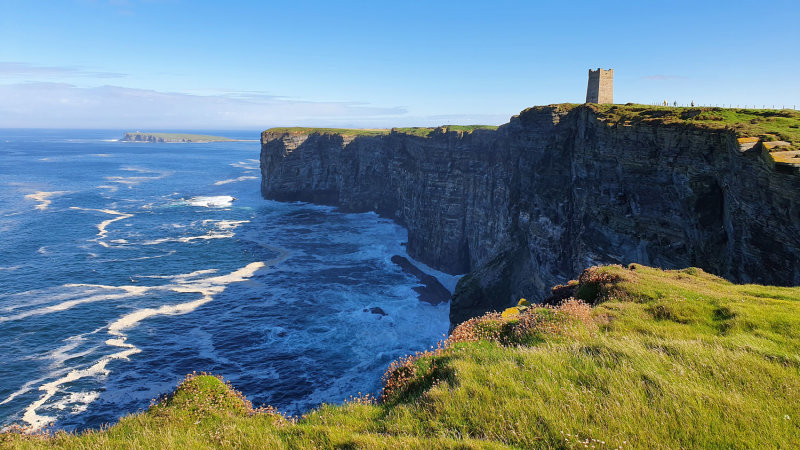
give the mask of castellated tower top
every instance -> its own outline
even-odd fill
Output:
[[[613,69],[606,70],[599,68],[596,70],[589,69],[588,86],[587,88],[586,103],[613,104]]]

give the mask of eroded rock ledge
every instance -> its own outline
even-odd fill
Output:
[[[733,281],[783,285],[800,284],[800,176],[776,171],[773,162],[760,151],[742,151],[733,130],[656,121],[609,122],[592,106],[553,105],[527,109],[496,130],[452,131],[442,127],[423,137],[395,131],[374,135],[321,132],[265,131],[262,135],[261,167],[263,197],[276,200],[313,202],[337,206],[346,211],[375,211],[396,221],[409,229],[408,252],[412,257],[444,272],[469,274],[461,280],[452,299],[451,320],[454,324],[489,310],[501,309],[523,297],[540,301],[548,296],[550,287],[575,277],[585,266],[633,262],[666,268],[697,266]]]

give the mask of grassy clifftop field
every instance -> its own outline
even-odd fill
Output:
[[[639,123],[684,124],[700,128],[715,129],[731,129],[740,137],[756,138],[765,142],[781,141],[787,143],[791,149],[800,148],[800,111],[789,109],[784,110],[710,107],[667,107],[633,104],[587,104],[563,104],[543,106],[533,108],[550,108],[555,107],[565,112],[579,107],[591,108],[603,122],[612,125],[625,125]],[[425,137],[437,130],[469,133],[479,130],[496,130],[498,126],[480,125],[444,125],[440,127],[414,127],[383,129],[360,129],[297,127],[277,127],[266,130],[267,133],[328,134],[348,136],[381,136],[396,133]]]
[[[668,271],[633,265],[590,268],[577,280],[555,288],[553,300],[561,306],[543,307],[522,305],[463,323],[440,348],[397,361],[387,370],[383,402],[362,396],[340,405],[325,405],[300,418],[286,418],[270,408],[255,409],[237,393],[212,375],[189,376],[172,395],[144,413],[126,417],[109,429],[76,435],[58,434],[50,437],[0,434],[0,445],[15,448],[54,446],[70,448],[146,447],[373,448],[793,448],[800,442],[800,288],[735,285],[695,268]]]
[[[788,109],[783,110],[710,107],[664,107],[629,104],[627,105],[590,105],[604,121],[612,123],[632,123],[654,121],[667,124],[690,124],[701,128],[720,129],[728,128],[734,130],[739,137],[757,137],[765,141],[776,141],[781,140],[800,145],[800,111]]]

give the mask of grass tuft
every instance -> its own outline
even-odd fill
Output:
[[[553,289],[556,306],[518,305],[513,316],[491,313],[458,325],[448,339],[429,351],[398,359],[386,370],[382,399],[358,394],[340,405],[323,405],[300,418],[288,419],[271,408],[257,409],[221,379],[205,374],[192,374],[171,394],[143,413],[128,416],[112,427],[97,431],[32,435],[17,431],[0,434],[0,447],[19,448],[210,448],[670,448],[794,448],[800,440],[800,288],[735,284],[695,268],[666,271],[639,265],[590,267],[578,279]]]

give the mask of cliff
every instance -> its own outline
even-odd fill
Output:
[[[464,273],[451,302],[451,322],[455,324],[489,310],[503,309],[522,297],[542,301],[549,296],[549,287],[574,277],[587,265],[637,262],[667,268],[697,266],[733,281],[786,285],[800,284],[800,180],[791,164],[778,171],[766,145],[742,146],[737,140],[743,132],[703,110],[696,114],[677,108],[666,114],[653,114],[633,108],[563,105],[529,108],[498,129],[450,130],[441,127],[421,136],[395,131],[365,134],[283,129],[262,133],[262,194],[270,199],[331,204],[347,211],[376,211],[407,227],[409,255],[448,273]],[[793,133],[800,118],[794,112],[767,126],[787,126],[787,133]]]

